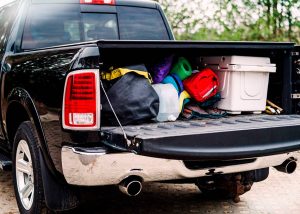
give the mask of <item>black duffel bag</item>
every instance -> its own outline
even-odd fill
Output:
[[[148,122],[152,119],[156,118],[159,110],[159,98],[157,94],[151,85],[148,79],[143,76],[133,72],[130,72],[115,80],[111,81],[103,81],[111,85],[107,91],[107,95],[122,125],[136,124],[140,124],[144,122]],[[108,102],[106,98],[102,92],[102,117],[101,115],[103,125],[110,125],[117,126],[118,124],[116,119]]]

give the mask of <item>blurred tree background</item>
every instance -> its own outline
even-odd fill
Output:
[[[174,31],[176,39],[181,40],[230,40],[259,41],[291,41],[300,44],[300,0],[156,0],[161,4],[165,12]]]

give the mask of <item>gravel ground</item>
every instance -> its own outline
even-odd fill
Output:
[[[293,175],[288,175],[276,171],[272,168],[269,178],[265,181],[257,183],[253,186],[252,190],[241,197],[241,202],[236,204],[230,200],[223,200],[207,198],[193,185],[189,184],[162,184],[158,183],[146,184],[142,194],[135,198],[130,198],[122,194],[114,187],[104,188],[91,193],[93,201],[83,203],[81,207],[75,211],[66,213],[121,213],[154,213],[158,214],[163,213],[218,213],[223,214],[234,213],[249,214],[247,213],[259,214],[263,213],[278,214],[300,214],[300,168]],[[17,206],[15,200],[11,178],[11,173],[6,173],[0,172],[0,213],[18,213]]]
[[[4,172],[0,171],[0,213],[10,214],[11,213],[18,213],[18,209],[16,204],[14,190],[13,191],[12,177],[10,172]]]

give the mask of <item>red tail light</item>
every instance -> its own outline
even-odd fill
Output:
[[[68,75],[66,80],[63,104],[63,128],[67,129],[80,130],[85,130],[100,129],[100,95],[99,76],[99,72],[96,70],[88,70],[86,71],[76,71],[72,72]]]
[[[115,5],[115,0],[80,0],[80,3],[83,4],[102,4]]]

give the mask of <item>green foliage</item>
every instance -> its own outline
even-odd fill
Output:
[[[203,0],[191,0],[189,4],[182,0],[156,0],[161,3],[170,21],[175,33],[177,39],[182,40],[231,40],[236,41],[240,40],[249,41],[291,41],[300,43],[300,0],[242,0],[238,1],[224,0],[213,0],[209,1]],[[201,18],[196,14],[202,14]]]

